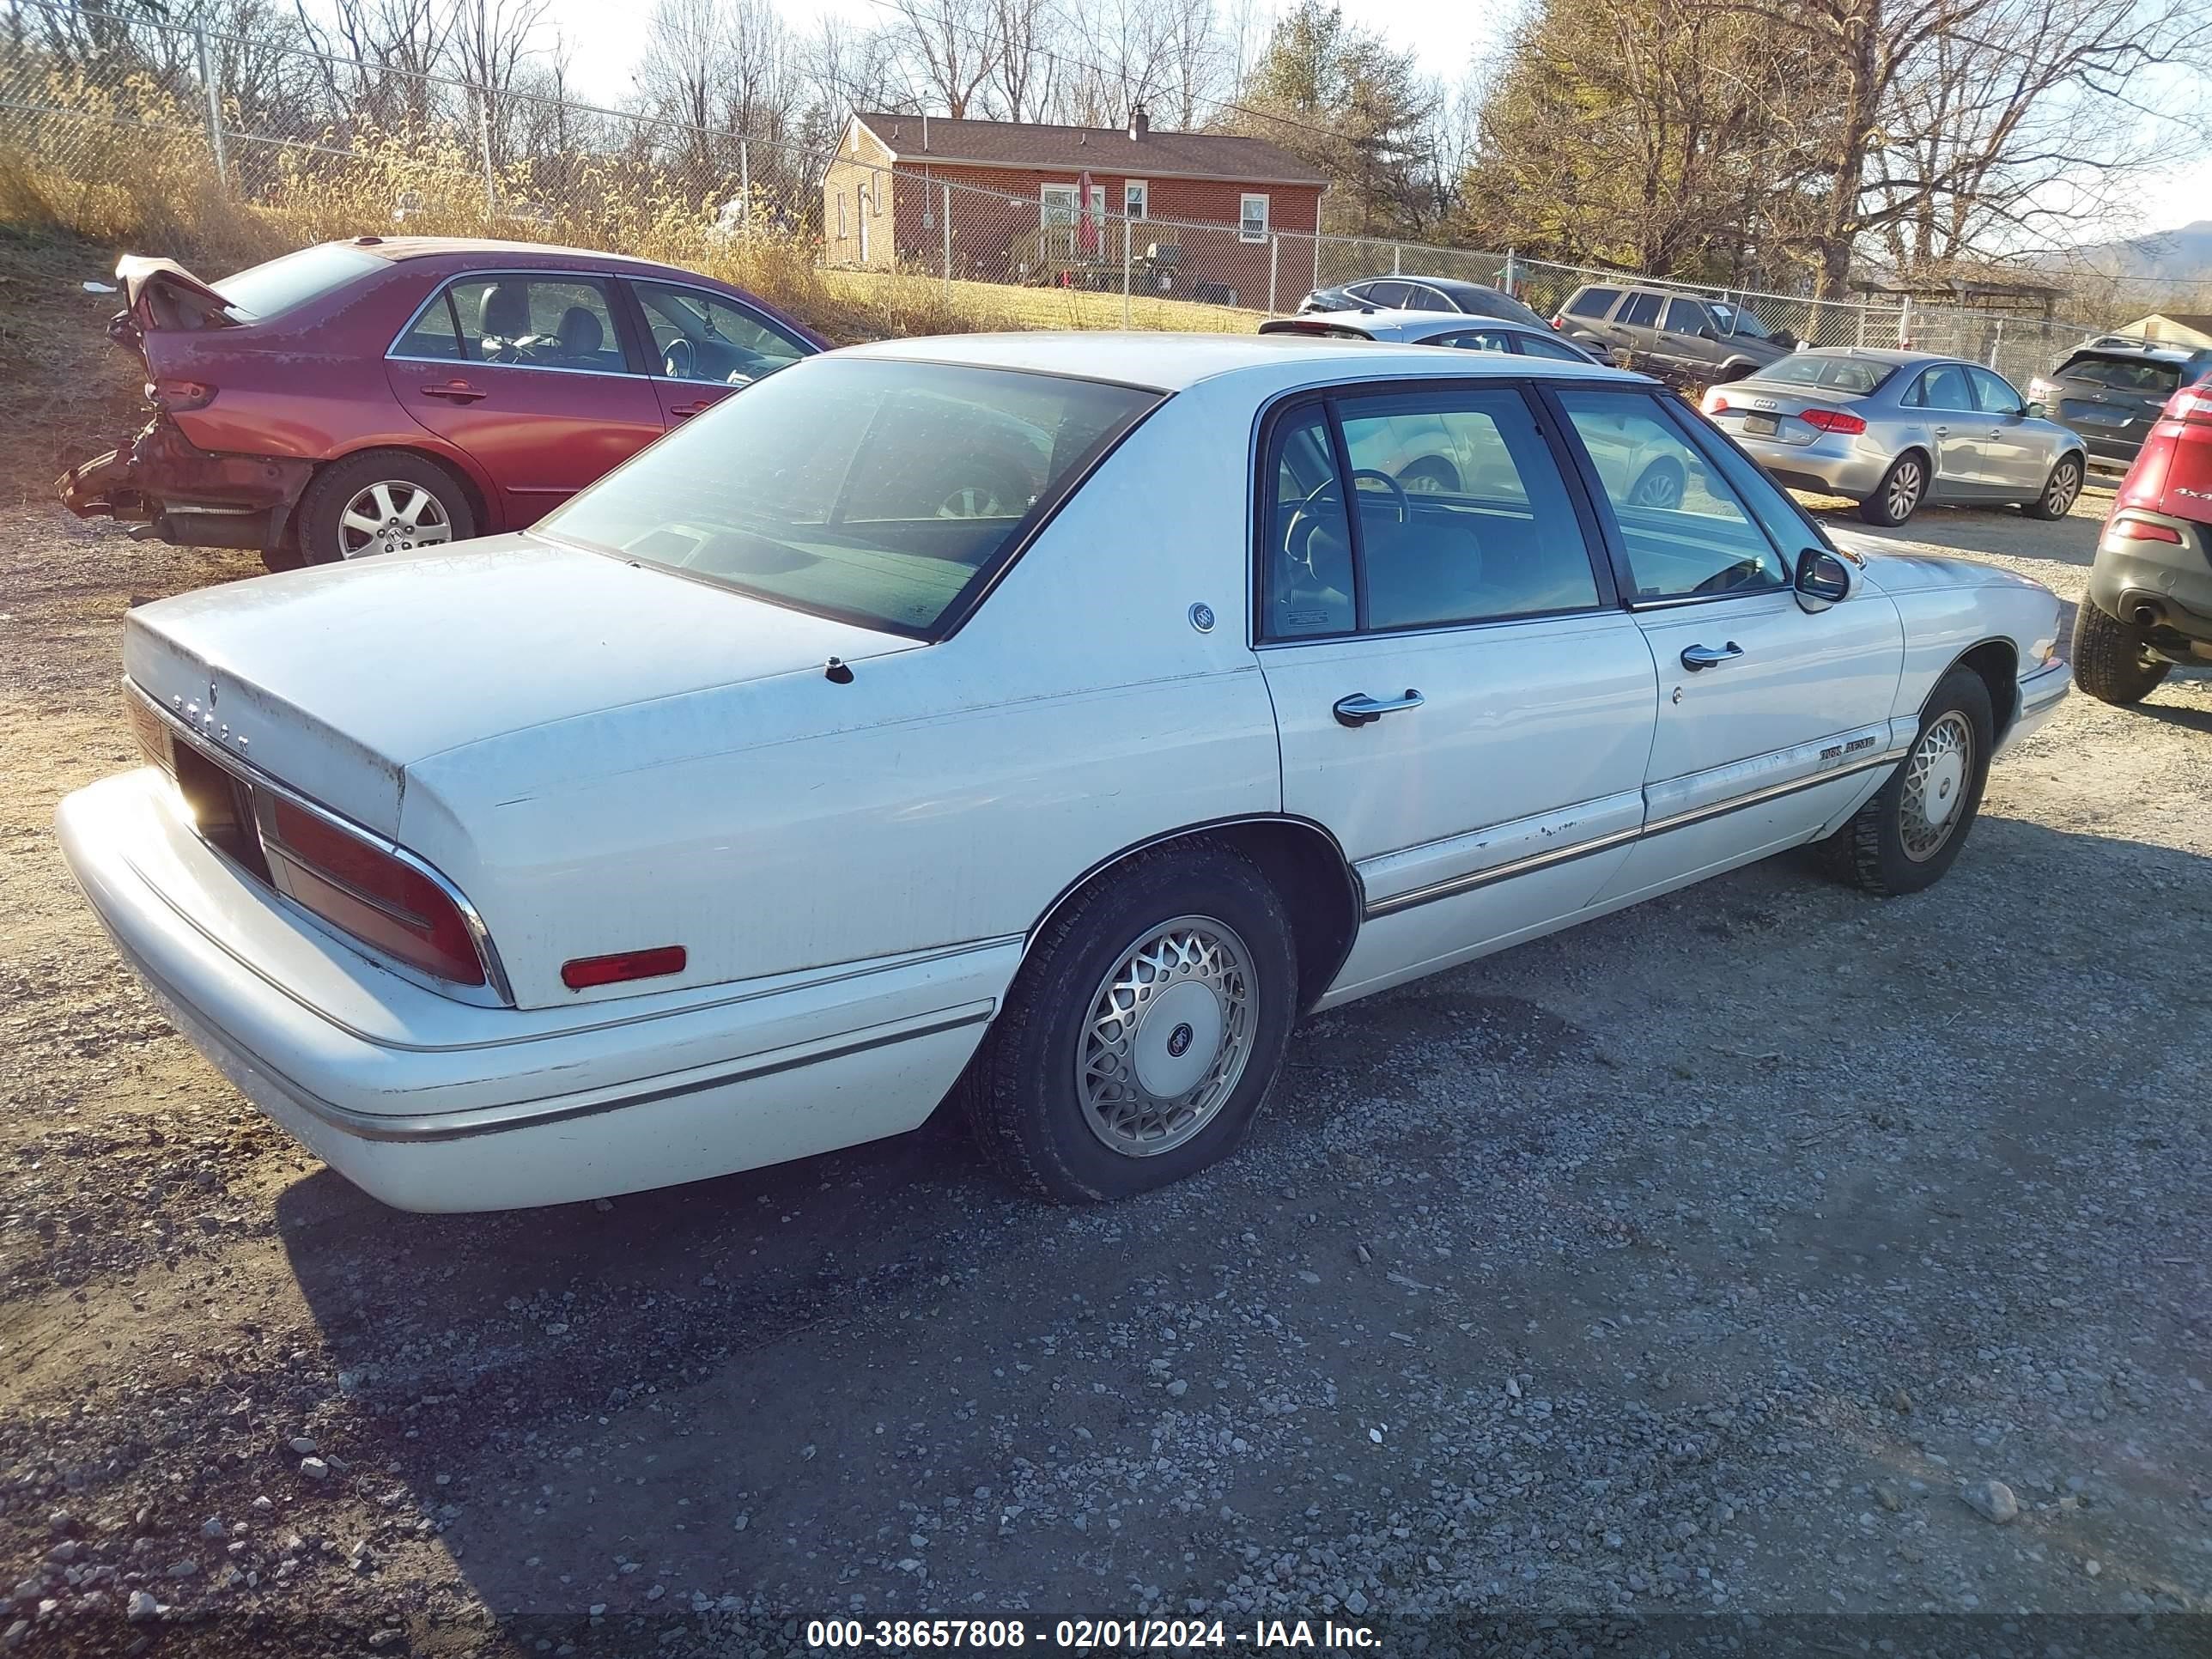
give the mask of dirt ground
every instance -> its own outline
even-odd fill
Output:
[[[252,574],[250,558],[141,546],[30,501],[0,514],[0,1644],[30,1653],[742,1653],[805,1648],[811,1619],[1024,1618],[1042,1646],[1062,1618],[1217,1618],[1235,1648],[1265,1619],[1338,1619],[1399,1651],[2204,1653],[2212,1638],[2212,1316],[2205,1087],[2212,1074],[2212,676],[2180,674],[2133,712],[2075,699],[1998,769],[1972,842],[1946,881],[1920,897],[1877,903],[1782,859],[1307,1024],[1249,1150],[1211,1176],[1136,1204],[1075,1212],[1012,1199],[981,1176],[955,1127],[667,1193],[522,1215],[426,1218],[381,1208],[265,1123],[172,1032],[118,964],[64,874],[50,828],[61,794],[133,761],[118,709],[117,621],[133,600]],[[2078,598],[2105,495],[2055,526],[1997,512],[1929,510],[1890,538],[1970,551]],[[1994,1480],[2019,1512],[2000,1524],[1961,1497]]]

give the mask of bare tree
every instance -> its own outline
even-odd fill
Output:
[[[990,81],[997,64],[992,0],[896,0],[896,9],[905,21],[900,35],[909,77],[923,97],[943,106],[945,114],[957,118],[967,116]]]
[[[1058,88],[1063,20],[1053,0],[990,0],[993,56],[990,82],[1000,113],[1012,121],[1038,120],[1052,108]]]

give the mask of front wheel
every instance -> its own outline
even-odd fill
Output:
[[[2083,465],[2079,456],[2064,456],[2052,469],[2040,495],[2034,501],[2022,505],[2026,515],[2040,520],[2057,520],[2066,518],[2081,490],[2084,478]]]
[[[1920,505],[1927,487],[1927,464],[1918,451],[1909,451],[1892,464],[1872,495],[1861,503],[1859,512],[1863,522],[1886,527],[1902,525]]]
[[[2085,598],[2077,606],[2070,657],[2076,685],[2091,696],[2117,707],[2136,704],[2168,677],[2172,664],[2150,653],[2142,632],[2109,616],[2093,601]]]
[[[1121,1199],[1166,1185],[1215,1163],[1240,1144],[1282,1065],[1296,1009],[1297,975],[1294,933],[1280,897],[1256,866],[1225,848],[1187,843],[1140,854],[1074,896],[1038,938],[958,1090],[965,1114],[987,1161],[1014,1186],[1061,1202]]]
[[[1976,818],[1985,784],[1994,731],[1990,696],[1982,678],[1970,669],[1954,668],[1941,681],[1925,706],[1915,744],[1888,781],[1825,844],[1834,869],[1845,878],[1878,896],[1893,896],[1918,891],[1940,878],[1960,852]]]

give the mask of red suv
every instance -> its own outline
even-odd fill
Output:
[[[2086,599],[2077,609],[2072,658],[2075,684],[2094,697],[2116,705],[2137,702],[2164,679],[2175,662],[2212,661],[2212,377],[2177,391],[2166,404],[2120,486],[2093,563]]]
[[[183,544],[258,549],[272,569],[521,529],[679,422],[750,381],[830,343],[740,289],[684,270],[621,256],[514,242],[372,235],[309,247],[209,285],[171,261],[127,257],[117,266],[127,305],[109,324],[110,337],[143,358],[152,420],[130,441],[63,476],[59,494],[75,513],[132,522],[140,534]]]

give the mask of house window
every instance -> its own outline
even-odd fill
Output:
[[[1124,216],[1131,221],[1141,221],[1148,218],[1148,183],[1143,180],[1133,179],[1124,182]]]
[[[1046,228],[1073,226],[1078,217],[1078,192],[1075,185],[1047,184],[1041,187],[1041,222]]]
[[[882,204],[882,179],[878,178],[869,190],[872,214],[880,216]]]
[[[1247,193],[1240,197],[1239,240],[1247,243],[1260,243],[1267,240],[1268,233],[1268,197],[1265,194]]]
[[[846,200],[840,191],[836,195],[837,216],[836,221],[836,236],[839,240],[846,240],[848,234],[846,209]]]

